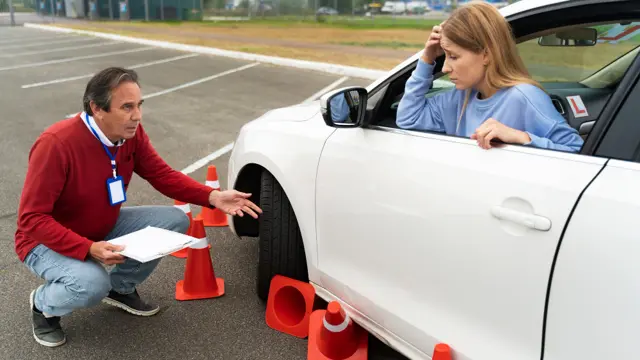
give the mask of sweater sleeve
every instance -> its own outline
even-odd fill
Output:
[[[559,125],[554,125],[550,132],[544,137],[539,136],[530,132],[527,133],[531,139],[531,142],[525,145],[542,148],[576,153],[580,151],[583,144],[583,140],[574,129],[567,126]]]
[[[455,131],[455,123],[457,122],[458,94],[457,90],[448,90],[443,93],[427,98],[425,96],[432,86],[434,78],[433,73],[434,64],[429,64],[419,57],[416,68],[405,84],[405,92],[398,106],[396,120],[398,127],[405,129],[413,129],[427,131],[451,132]]]
[[[540,89],[531,85],[519,85],[517,88],[521,95],[521,102],[524,102],[522,109],[521,114],[525,122],[525,131],[532,141],[524,145],[540,148],[570,152],[579,152],[584,142],[577,130],[570,126],[567,122],[554,107],[549,96]]]
[[[342,123],[346,121],[349,117],[350,113],[350,109],[343,94],[337,95],[339,96],[334,96],[330,103],[330,107],[332,119],[335,123]]]
[[[19,207],[18,222],[17,226],[29,237],[62,255],[74,258],[82,261],[86,259],[93,241],[82,236],[65,227],[53,218],[52,213],[55,204],[65,185],[69,164],[65,151],[56,136],[45,132],[36,140],[29,154],[28,168]]]
[[[143,126],[139,126],[140,133],[138,139],[137,149],[135,159],[134,171],[140,176],[147,181],[157,190],[169,198],[205,207],[214,208],[209,202],[209,195],[214,189],[196,181],[192,178],[182,173],[171,168],[159,155],[152,145],[148,136],[142,127]]]

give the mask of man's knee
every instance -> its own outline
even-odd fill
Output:
[[[108,294],[111,289],[111,284],[109,275],[99,264],[92,262],[87,262],[92,265],[87,267],[80,273],[74,275],[75,281],[66,287],[74,294],[72,295],[78,307],[89,307],[98,304]]]
[[[190,220],[186,213],[180,209],[175,207],[171,207],[168,211],[166,222],[168,226],[168,229],[174,231],[179,232],[185,234],[190,226]]]

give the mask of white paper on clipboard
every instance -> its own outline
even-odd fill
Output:
[[[118,252],[122,255],[143,263],[168,255],[176,251],[186,248],[200,240],[193,237],[180,233],[155,227],[149,226],[148,227],[108,241],[115,245],[125,245],[124,251]]]

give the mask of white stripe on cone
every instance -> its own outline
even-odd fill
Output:
[[[191,212],[189,204],[184,204],[182,205],[173,205],[176,207],[180,209],[187,214]]]
[[[323,318],[323,323],[326,329],[330,331],[335,333],[340,332],[346,329],[348,325],[350,319],[349,315],[345,313],[345,318],[343,322],[341,324],[337,325],[333,325],[328,323],[326,319],[327,318]]]
[[[212,181],[207,180],[205,184],[206,184],[206,186],[212,187],[214,189],[218,189],[220,188],[220,184],[218,180]]]
[[[206,237],[200,239],[196,242],[191,245],[190,247],[194,249],[202,249],[207,248],[208,244],[207,238]]]

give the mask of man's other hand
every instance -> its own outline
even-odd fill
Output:
[[[257,213],[262,213],[262,210],[256,205],[248,199],[251,195],[250,193],[244,193],[233,190],[229,190],[221,191],[215,190],[210,193],[209,201],[211,204],[225,213],[231,215],[237,215],[242,217],[245,212],[257,219],[258,217]]]
[[[125,257],[115,252],[121,251],[125,248],[123,246],[115,245],[105,241],[100,241],[98,242],[94,242],[91,246],[89,252],[92,257],[102,263],[106,265],[119,264],[124,262]]]

